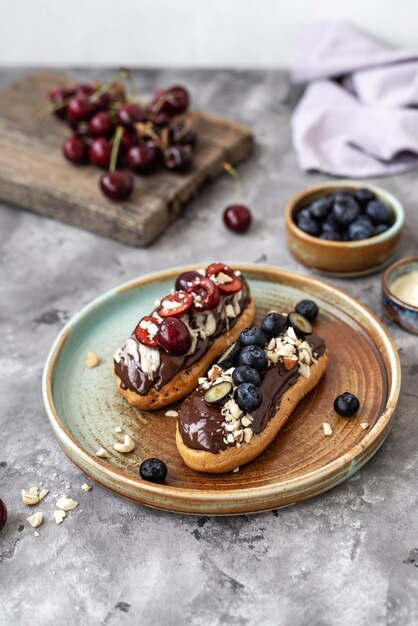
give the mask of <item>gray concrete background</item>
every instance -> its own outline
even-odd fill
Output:
[[[9,508],[9,521],[0,535],[0,625],[36,624],[51,626],[141,624],[148,625],[286,625],[332,626],[394,624],[412,625],[418,623],[418,553],[410,553],[418,547],[418,390],[418,339],[389,324],[402,361],[403,391],[394,427],[382,449],[357,475],[326,494],[288,509],[232,518],[194,518],[149,510],[118,497],[95,484],[88,494],[80,490],[86,478],[59,449],[48,423],[41,396],[41,373],[50,345],[66,320],[93,297],[127,279],[177,264],[214,260],[261,262],[307,272],[289,254],[284,244],[283,206],[288,197],[303,186],[326,177],[300,173],[291,146],[289,116],[296,97],[284,72],[147,71],[136,77],[143,91],[175,81],[189,84],[198,107],[242,121],[253,128],[258,142],[254,157],[240,168],[243,184],[243,198],[253,209],[257,223],[246,237],[233,236],[221,225],[221,211],[231,198],[234,189],[227,175],[205,189],[164,236],[148,249],[134,249],[6,205],[0,205],[0,305],[1,327],[0,356],[0,494]],[[25,519],[29,513],[20,500],[20,490],[41,482],[55,494],[65,489],[81,503],[59,527],[52,519],[54,501],[48,497],[41,508],[48,518],[36,539]],[[411,173],[378,182],[397,195],[406,207],[407,221],[401,255],[417,253],[417,175]],[[380,317],[380,275],[334,283],[360,298]],[[25,73],[21,70],[0,72],[1,87]],[[88,77],[86,72],[70,72],[74,77]]]

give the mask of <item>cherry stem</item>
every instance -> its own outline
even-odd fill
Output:
[[[233,177],[235,185],[235,196],[236,202],[239,202],[241,197],[241,183],[240,178],[237,172],[230,163],[225,162],[223,165],[223,169]]]
[[[65,99],[58,103],[52,103],[47,105],[41,109],[37,113],[37,118],[42,119],[46,118],[50,114],[58,110],[67,106],[72,100],[75,96],[72,96]]]
[[[109,171],[112,172],[116,169],[117,159],[119,151],[120,144],[124,130],[124,127],[118,126],[116,130],[112,147],[111,157],[110,162]]]

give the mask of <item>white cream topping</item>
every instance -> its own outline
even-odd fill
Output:
[[[139,346],[140,360],[142,370],[147,374],[149,379],[153,379],[153,375],[157,370],[160,363],[160,353],[158,349],[151,348],[142,344],[136,344]]]

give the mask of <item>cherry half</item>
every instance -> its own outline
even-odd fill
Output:
[[[7,519],[7,509],[5,504],[3,500],[1,498],[0,501],[0,531],[3,529],[6,523]]]
[[[207,268],[206,272],[208,277],[213,277],[221,293],[235,293],[241,290],[243,285],[242,281],[239,277],[235,275],[233,271],[229,266],[219,263],[213,263]],[[217,281],[217,277],[223,274],[231,279],[230,281],[222,282],[220,277]]]
[[[186,291],[188,287],[190,287],[192,282],[196,279],[201,278],[201,274],[195,271],[188,271],[184,272],[177,277],[175,284],[175,289],[178,291],[183,290],[181,291]]]
[[[139,343],[149,347],[154,348],[158,347],[158,343],[156,337],[160,324],[160,323],[155,317],[149,316],[144,316],[140,321],[136,327],[134,331],[135,336]]]
[[[200,276],[193,280],[192,285],[186,288],[187,293],[191,293],[193,295],[194,299],[193,309],[199,312],[202,311],[215,309],[219,303],[220,299],[220,293],[218,288],[210,278],[199,275]]]
[[[83,140],[79,136],[75,135],[68,138],[63,142],[62,149],[64,155],[66,159],[73,163],[78,165],[83,164],[87,162],[87,147]]]
[[[173,317],[178,317],[187,311],[193,305],[193,298],[191,294],[180,291],[164,297],[161,301],[161,305],[156,311],[159,316],[164,318]]]
[[[100,180],[100,187],[103,193],[108,197],[115,200],[123,200],[128,198],[132,193],[134,186],[134,181],[132,175],[127,170],[113,170],[115,171],[110,171],[103,174]]]
[[[183,322],[174,317],[169,317],[162,321],[156,336],[159,345],[171,354],[183,354],[187,353],[191,346],[192,340],[189,330]]]
[[[223,217],[226,227],[230,230],[237,233],[243,233],[247,232],[251,225],[252,221],[252,215],[250,209],[246,206],[237,204],[228,206],[224,211]]]

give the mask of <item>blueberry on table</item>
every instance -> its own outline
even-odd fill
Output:
[[[331,231],[327,231],[322,233],[321,232],[320,239],[331,241],[341,241],[342,239],[340,234],[336,232]]]
[[[320,235],[321,229],[320,225],[310,217],[302,217],[297,220],[297,226],[305,233],[316,237]]]
[[[329,197],[324,197],[315,201],[310,205],[309,209],[310,215],[314,220],[321,221],[325,219],[331,211],[332,207],[332,199]]]
[[[256,327],[250,327],[243,330],[240,334],[240,339],[239,337],[240,342],[243,347],[251,345],[256,345],[264,348],[266,341],[266,337],[262,330]]]
[[[360,407],[360,403],[356,396],[349,392],[345,392],[337,397],[334,402],[334,409],[340,416],[345,417],[351,417],[356,414]]]
[[[235,368],[232,374],[232,378],[234,385],[238,386],[244,383],[250,383],[258,387],[261,383],[261,379],[259,373],[255,368],[248,366],[240,366]]]
[[[338,223],[342,226],[346,226],[356,220],[360,213],[360,209],[358,203],[352,198],[348,196],[345,196],[338,199],[334,202],[333,209],[333,215],[337,223]]]
[[[369,202],[375,199],[375,197],[374,193],[370,190],[366,188],[358,188],[354,193],[354,197],[361,207],[365,207]]]
[[[144,480],[155,483],[163,483],[167,475],[167,468],[166,464],[162,461],[156,458],[149,458],[142,462],[139,469],[140,477]]]
[[[262,395],[259,389],[254,384],[248,383],[243,383],[236,388],[234,398],[239,407],[244,411],[250,413],[260,407],[262,403]]]
[[[251,345],[243,348],[238,358],[238,364],[241,366],[249,366],[255,368],[258,372],[262,373],[266,370],[268,365],[268,361],[267,356],[264,350],[260,347],[256,345]]]
[[[305,299],[299,302],[298,302],[295,308],[296,312],[306,318],[309,322],[313,322],[319,314],[319,310],[317,305],[313,300]]]
[[[371,220],[374,225],[378,225],[383,224],[390,225],[393,221],[392,215],[389,209],[386,205],[381,202],[377,200],[373,200],[367,204],[366,210],[366,214]]]
[[[0,532],[5,525],[7,520],[7,509],[5,503],[0,498]]]
[[[282,333],[286,329],[287,325],[287,318],[279,313],[273,312],[266,316],[261,324],[261,328],[264,333],[269,337],[276,337]]]
[[[235,342],[225,350],[225,352],[220,356],[216,362],[218,366],[225,370],[226,370],[236,365],[237,360],[241,350],[241,346],[239,342]]]
[[[348,237],[349,241],[357,241],[367,239],[374,235],[374,228],[368,223],[362,220],[357,220],[350,225],[348,231]]]

